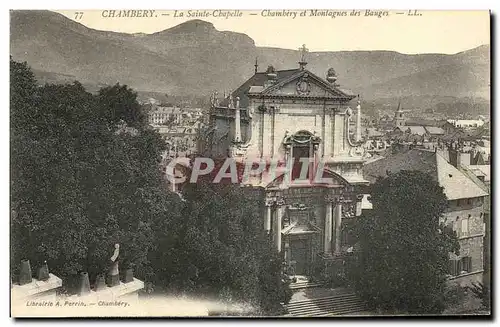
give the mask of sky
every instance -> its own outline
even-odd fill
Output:
[[[232,17],[213,17],[215,10],[206,10],[211,17],[200,17],[192,14],[197,11],[180,10],[176,13],[172,10],[155,10],[154,13],[148,12],[148,17],[110,17],[109,10],[54,10],[86,26],[94,29],[130,33],[151,33],[167,29],[192,19],[200,19],[212,22],[217,29],[245,33],[253,39],[257,46],[262,46],[297,49],[304,43],[310,51],[381,50],[390,50],[408,54],[427,53],[441,53],[452,54],[490,43],[490,17],[488,11],[411,11],[411,16],[408,10],[392,11],[370,11],[371,15],[367,15],[367,10],[356,10],[360,13],[355,16],[351,15],[353,10],[329,10],[326,16],[312,16],[311,10],[307,10],[304,17],[299,15],[305,10],[284,10],[287,17],[270,16],[274,13],[283,13],[283,10],[260,10],[244,11]],[[84,14],[75,14],[80,11]],[[204,12],[199,9],[197,13]]]

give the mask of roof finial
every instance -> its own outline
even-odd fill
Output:
[[[299,51],[301,51],[301,58],[299,62],[299,65],[302,70],[306,68],[305,67],[307,64],[306,60],[305,62],[306,57],[305,59],[306,53],[310,50],[308,49],[307,49],[305,44],[304,43],[300,49],[299,47]]]
[[[254,64],[255,70],[255,74],[257,74],[258,70],[258,57],[256,57],[255,60],[255,66]]]

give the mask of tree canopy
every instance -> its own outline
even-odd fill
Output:
[[[157,277],[166,279],[156,284],[167,286],[168,292],[187,291],[197,294],[215,295],[228,302],[233,301],[250,305],[255,312],[276,313],[284,299],[286,289],[281,277],[283,259],[273,247],[267,234],[263,233],[261,194],[259,190],[232,184],[215,184],[205,181],[185,185],[183,193],[186,203],[183,213],[175,223],[170,223],[164,228],[157,228],[159,235],[155,238],[162,240],[157,249],[157,253],[152,253],[151,260],[153,265],[161,270]]]
[[[159,164],[165,144],[157,132],[149,128],[133,91],[123,84],[104,88],[95,95],[87,92],[80,83],[38,86],[33,74],[26,63],[10,62],[11,84],[11,265],[14,275],[21,259],[30,259],[34,268],[46,259],[51,271],[63,279],[81,271],[88,271],[92,282],[97,274],[105,272],[115,243],[120,243],[120,265],[134,264],[137,277],[154,284],[157,289],[210,295],[249,303],[267,313],[275,313],[284,297],[285,290],[281,279],[282,259],[262,231],[262,215],[258,191],[234,185],[199,183],[185,186],[182,197],[167,189]]]
[[[17,266],[21,258],[29,258],[36,266],[42,260],[47,260],[50,268],[63,277],[85,269],[92,277],[104,271],[113,249],[113,243],[121,243],[123,264],[134,263],[139,271],[146,267],[147,254],[152,245],[152,225],[158,216],[167,218],[176,214],[171,208],[172,202],[181,200],[165,190],[158,164],[164,145],[157,133],[151,130],[136,117],[141,117],[140,108],[135,99],[135,93],[125,86],[117,85],[103,89],[96,95],[89,94],[78,81],[69,85],[47,85],[39,87],[26,64],[11,61],[11,192],[12,210],[16,213],[12,220],[12,253],[13,267]]]
[[[349,270],[349,274],[355,288],[362,298],[375,309],[387,310],[391,312],[426,313],[440,313],[444,308],[444,296],[449,263],[449,254],[453,252],[458,254],[459,247],[456,235],[446,224],[442,216],[447,206],[447,200],[442,187],[427,174],[417,171],[402,171],[379,180],[371,187],[371,199],[374,211],[361,217],[357,232],[360,251],[355,262]]]

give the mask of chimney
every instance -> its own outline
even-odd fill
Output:
[[[48,266],[46,261],[45,260],[41,267],[38,268],[37,279],[43,281],[48,280],[49,278],[49,271]]]
[[[90,293],[90,286],[89,277],[87,272],[81,272],[79,276],[79,281],[77,290],[77,294],[80,296],[82,296]]]
[[[459,168],[461,165],[461,155],[459,151],[459,150],[456,149],[456,147],[451,147],[453,148],[449,148],[449,160],[450,164],[457,168]]]
[[[32,273],[30,263],[31,262],[27,259],[23,259],[21,262],[20,272],[19,277],[19,285],[24,285],[32,282]]]
[[[123,283],[127,283],[132,282],[134,278],[133,277],[133,269],[130,265],[125,271],[123,275],[122,281]]]
[[[95,288],[96,291],[100,291],[106,289],[107,287],[105,280],[105,278],[103,274],[99,274],[96,279]]]

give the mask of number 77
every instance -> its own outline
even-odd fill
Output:
[[[75,12],[75,20],[78,20],[82,18],[84,13],[82,12]]]

